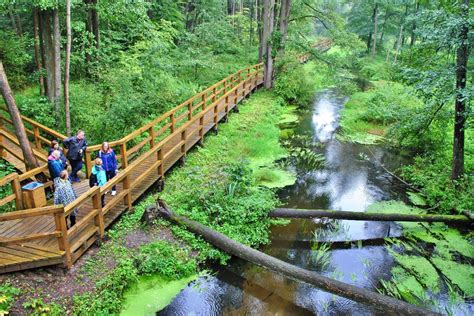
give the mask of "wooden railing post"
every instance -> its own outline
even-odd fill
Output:
[[[105,229],[104,218],[102,209],[101,196],[101,191],[99,187],[97,187],[96,193],[93,195],[92,200],[93,209],[97,209],[98,213],[96,217],[95,218],[95,224],[99,229],[99,233],[101,240],[104,236]]]
[[[192,116],[193,108],[192,110],[193,106],[191,101],[188,105],[188,121],[191,121],[192,120]]]
[[[126,143],[121,143],[120,146],[120,150],[122,161],[122,169],[125,169],[128,165],[128,159],[127,154]]]
[[[170,126],[170,130],[171,134],[174,133],[175,127],[175,121],[174,112],[170,114],[170,121],[171,125]]]
[[[92,163],[91,156],[91,152],[86,149],[85,156],[85,160],[86,174],[87,178],[89,178],[92,170]]]
[[[15,178],[12,180],[11,185],[12,192],[15,194],[15,202],[16,210],[22,210],[23,208],[23,200],[22,196],[20,180],[19,179],[19,175],[17,174]]]
[[[67,268],[71,268],[72,264],[72,255],[68,237],[66,219],[64,208],[62,208],[54,214],[56,231],[58,231],[62,234],[58,237],[58,241],[59,249],[65,251],[65,260],[64,264]]]
[[[151,139],[150,140],[150,149],[154,147],[155,145],[155,133],[154,128],[155,127],[151,126],[148,131],[148,133]]]
[[[214,103],[216,99],[216,87],[213,87],[212,92],[213,93],[212,98],[212,103]]]
[[[40,137],[39,128],[35,125],[33,125],[33,129],[34,137],[35,147],[40,150],[42,149],[42,146]]]
[[[201,145],[204,139],[204,115],[200,115],[202,116],[199,119],[199,133],[200,139]]]
[[[164,166],[163,155],[162,148],[160,148],[157,152],[157,159],[162,162],[161,163],[158,168],[158,173],[162,180],[164,179]]]
[[[3,134],[3,119],[0,115],[0,158],[3,158],[4,152],[4,147],[3,143],[4,139]]]
[[[181,133],[181,140],[183,143],[181,146],[181,153],[183,157],[186,155],[186,139],[187,135],[186,130],[185,128]]]
[[[206,109],[207,105],[206,106],[207,100],[207,92],[205,92],[204,94],[203,92],[202,99],[202,110],[204,111]]]
[[[224,94],[228,91],[227,82],[227,78],[224,82]]]
[[[124,204],[126,204],[128,211],[131,211],[132,207],[131,185],[130,176],[128,175],[124,177],[123,182],[123,187],[124,191],[128,191],[124,198]]]

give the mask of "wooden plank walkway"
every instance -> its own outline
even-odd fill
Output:
[[[212,130],[217,130],[219,122],[226,119],[230,111],[261,84],[263,80],[262,68],[259,63],[231,75],[180,105],[118,141],[110,142],[111,147],[116,149],[121,166],[121,172],[103,187],[89,188],[87,179],[73,185],[80,197],[71,205],[57,210],[58,206],[48,206],[44,208],[13,212],[0,216],[0,273],[61,263],[69,267],[97,240],[104,236],[104,230],[108,227],[125,211],[131,209],[132,204],[159,179],[164,179],[165,172],[174,166],[194,146],[203,139],[205,134]],[[2,152],[5,159],[12,156],[21,161],[20,150],[6,127],[2,127]],[[90,173],[93,158],[101,145],[89,146],[85,156],[86,173]],[[78,210],[77,224],[68,230],[66,226],[67,217],[76,206]],[[26,179],[46,170],[45,166],[21,175],[19,179]],[[113,185],[117,185],[117,195],[113,197],[107,194]],[[36,139],[43,138],[40,142],[44,144],[47,138],[36,132]],[[105,206],[101,208],[100,199],[105,194]],[[38,157],[41,156],[41,145],[35,145],[38,150]],[[11,159],[16,166],[20,163]],[[6,150],[10,156],[5,155]]]

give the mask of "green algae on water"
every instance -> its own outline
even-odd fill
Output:
[[[474,267],[470,265],[462,264],[457,263],[453,261],[449,261],[435,256],[432,260],[433,264],[447,277],[452,284],[457,286],[466,296],[471,298],[474,297]]]
[[[280,188],[294,184],[296,180],[296,174],[292,172],[277,168],[265,167],[257,169],[254,173],[258,184],[270,188]]]
[[[123,308],[120,315],[124,316],[149,315],[155,315],[157,311],[162,309],[169,305],[176,295],[192,281],[198,277],[197,274],[189,277],[178,280],[170,281],[158,276],[144,276],[139,279],[138,283],[126,292],[124,296],[124,301]]]

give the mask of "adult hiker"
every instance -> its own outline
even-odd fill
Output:
[[[50,146],[48,150],[48,155],[51,155],[54,150],[59,150],[60,154],[60,159],[63,165],[63,169],[67,169],[67,160],[64,154],[63,148],[60,147],[58,141],[56,140],[52,140],[50,144]]]
[[[96,158],[95,160],[95,164],[92,169],[91,174],[91,178],[89,179],[93,179],[95,183],[91,183],[89,184],[97,185],[100,187],[105,185],[107,181],[107,178],[106,173],[102,166],[103,164],[102,159],[100,158]],[[102,195],[101,199],[102,207],[104,207],[105,203],[105,195]]]
[[[71,165],[71,180],[75,182],[80,182],[80,179],[77,174],[82,168],[83,158],[85,151],[87,147],[87,142],[85,138],[85,134],[83,130],[79,130],[76,134],[76,136],[64,139],[63,142],[64,146],[68,149],[67,157]]]
[[[59,150],[53,150],[49,156],[48,157],[48,167],[50,175],[53,180],[54,186],[56,188],[58,184],[58,182],[60,178],[60,172],[64,170],[64,166],[60,158],[60,154],[61,155]]]
[[[62,204],[66,206],[74,201],[77,197],[76,193],[69,180],[69,176],[67,170],[61,170],[59,179],[60,178],[54,192],[54,204],[58,205]],[[70,223],[70,227],[74,226],[76,222],[77,208],[74,208],[69,216]]]
[[[118,171],[118,166],[116,156],[114,150],[110,147],[108,142],[103,142],[101,148],[98,153],[98,157],[102,159],[102,168],[105,170],[106,174],[107,181],[108,181],[114,177]],[[114,196],[116,195],[116,188],[115,184],[112,188],[111,195]]]

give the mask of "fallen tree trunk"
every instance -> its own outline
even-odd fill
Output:
[[[318,218],[325,217],[333,219],[358,220],[381,221],[398,221],[421,222],[434,222],[457,223],[462,223],[466,224],[472,222],[472,219],[464,215],[442,215],[420,214],[414,214],[378,213],[356,212],[326,210],[278,208],[269,213],[269,217],[284,218]]]
[[[169,210],[164,202],[158,201],[157,205],[158,213],[167,219],[179,224],[183,225],[190,231],[203,237],[212,244],[228,253],[281,274],[294,279],[311,284],[325,291],[359,302],[367,304],[386,312],[391,312],[395,314],[414,315],[438,315],[437,313],[409,304],[391,297],[385,296],[369,290],[361,288],[322,276],[312,271],[306,270],[290,264],[275,258],[237,242],[222,234],[188,218],[178,215]]]

